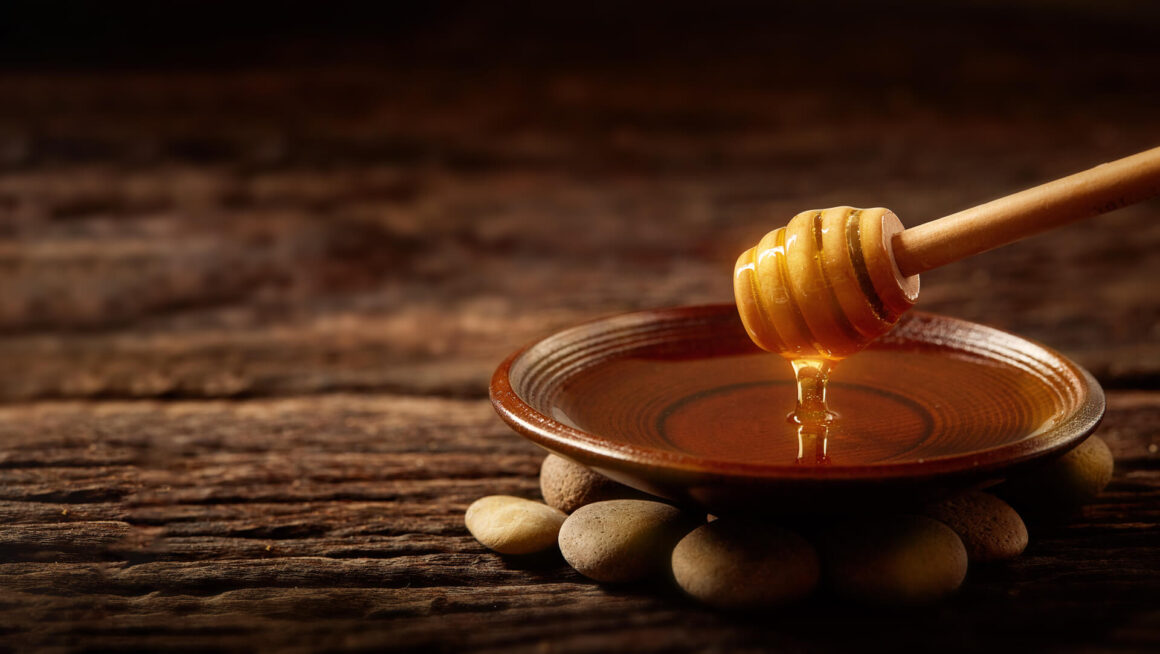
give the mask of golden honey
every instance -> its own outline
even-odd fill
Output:
[[[1028,439],[1045,429],[1074,402],[1070,389],[1031,367],[996,365],[992,357],[974,356],[958,347],[890,340],[874,344],[829,373],[827,382],[798,384],[789,366],[771,365],[771,356],[755,348],[744,353],[673,357],[667,352],[627,354],[570,373],[566,385],[551,392],[551,415],[555,420],[638,447],[693,456],[700,460],[759,465],[811,465],[828,462],[838,466],[885,465],[936,459],[978,449],[982,451]],[[817,420],[787,420],[787,412],[797,404],[797,414]]]

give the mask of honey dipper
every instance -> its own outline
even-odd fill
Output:
[[[792,360],[840,360],[855,353],[888,331],[918,299],[920,273],[1074,221],[1098,215],[1160,195],[1160,146],[905,230],[895,214],[884,208],[861,209],[840,207],[798,213],[786,226],[766,234],[756,246],[741,254],[735,267],[734,288],[737,307],[746,329],[756,345]]]

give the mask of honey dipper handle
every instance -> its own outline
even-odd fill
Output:
[[[892,250],[900,272],[905,276],[917,274],[1077,220],[1101,214],[1160,195],[1160,146],[1128,157],[1111,162],[905,230],[894,237]]]

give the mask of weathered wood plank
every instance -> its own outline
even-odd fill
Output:
[[[534,649],[547,642],[566,651],[599,649],[615,631],[620,645],[651,652],[693,648],[844,647],[864,633],[897,646],[916,646],[936,632],[949,650],[997,647],[1010,633],[1036,646],[1145,648],[1151,641],[1150,614],[1160,591],[1160,456],[1150,448],[1160,396],[1152,392],[1111,392],[1103,430],[1118,458],[1118,474],[1106,493],[1078,518],[1061,525],[1033,525],[1029,552],[1007,566],[975,569],[965,590],[945,606],[922,610],[923,631],[905,632],[916,616],[873,613],[824,600],[764,620],[704,612],[661,587],[604,588],[581,579],[558,559],[511,560],[487,552],[464,532],[461,513],[474,498],[494,491],[534,497],[540,452],[503,428],[482,400],[343,395],[239,402],[58,402],[0,408],[0,451],[20,451],[23,458],[2,470],[5,493],[52,486],[64,497],[75,484],[88,492],[125,491],[116,502],[5,500],[0,509],[19,518],[6,523],[0,548],[8,561],[0,565],[0,613],[9,619],[8,635],[30,646],[69,649],[82,640],[87,646],[138,649],[169,647],[177,639],[192,646],[243,650],[259,641],[285,649],[466,648],[489,650]],[[108,458],[94,457],[87,466],[80,453],[109,442],[124,448],[120,474],[109,475]],[[76,466],[39,467],[33,446],[38,438],[60,444],[44,454],[53,461],[72,451]],[[835,619],[845,626],[833,634],[826,626]],[[978,624],[996,625],[978,634]]]
[[[715,74],[676,78],[628,69],[624,79],[592,76],[563,81],[563,100],[539,85],[554,83],[513,73],[482,81],[377,71],[306,75],[272,72],[43,78],[7,74],[3,84],[15,101],[0,108],[0,150],[22,151],[0,178],[0,356],[20,374],[0,377],[0,399],[270,396],[345,390],[379,390],[481,397],[495,362],[519,344],[554,327],[606,313],[641,307],[730,300],[730,269],[736,253],[801,209],[832,204],[889,205],[911,224],[1159,142],[1160,134],[1137,87],[1072,98],[1065,105],[1030,96],[1023,114],[980,108],[959,114],[945,97],[923,111],[900,109],[867,114],[864,104],[845,101],[842,90],[796,85],[752,88],[743,93],[698,93],[691,108],[687,89],[724,84]],[[1014,330],[1065,350],[1112,384],[1129,387],[1155,378],[1160,362],[1152,326],[1160,322],[1151,281],[1160,273],[1155,203],[1077,225],[926,275],[922,306]],[[473,150],[479,166],[419,165],[411,158],[333,159],[331,149],[402,138],[431,153],[452,146]],[[232,156],[195,162],[168,153],[190,140],[257,157],[272,144],[290,153],[240,173]],[[525,140],[545,143],[533,166],[508,161],[520,139],[488,129],[487,116],[526,117]],[[278,124],[276,116],[303,91],[319,98],[323,110],[313,121]],[[333,117],[353,95],[377,107],[355,124]],[[107,154],[94,160],[69,161],[68,144],[95,141]],[[479,112],[466,116],[434,90],[450,87]],[[525,112],[529,102],[550,117],[565,109],[574,122],[565,128]],[[383,88],[411,88],[399,105],[376,103]],[[224,121],[217,97],[248,98]],[[132,153],[141,148],[158,151],[156,165],[140,166]],[[1156,56],[1135,53],[1122,64],[1146,70]],[[634,119],[616,130],[602,127],[618,121],[629,105]],[[673,117],[690,113],[700,118],[694,131]],[[102,133],[82,116],[100,109]],[[738,79],[760,73],[743,59]],[[75,113],[60,116],[65,96]],[[1103,116],[1098,129],[1083,120]]]

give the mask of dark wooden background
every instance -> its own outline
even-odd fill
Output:
[[[1102,498],[1069,523],[1034,526],[1027,554],[1007,566],[974,569],[960,595],[937,606],[888,613],[821,600],[762,616],[719,615],[651,587],[601,588],[554,560],[509,561],[484,550],[462,528],[462,512],[477,497],[498,492],[536,497],[540,452],[503,427],[485,399],[489,374],[510,349],[560,326],[620,310],[728,300],[735,254],[800,210],[842,204],[891,207],[910,225],[1160,142],[1160,13],[1132,3],[897,3],[786,8],[762,4],[526,7],[515,3],[445,3],[407,10],[339,1],[308,9],[178,2],[113,13],[108,4],[17,3],[0,25],[0,649],[61,651],[470,649],[488,651],[1000,650],[1153,651],[1160,647],[1160,203],[1152,201],[924,275],[921,307],[995,325],[1049,343],[1089,367],[1110,392],[1102,434],[1118,457],[1116,477]]]

